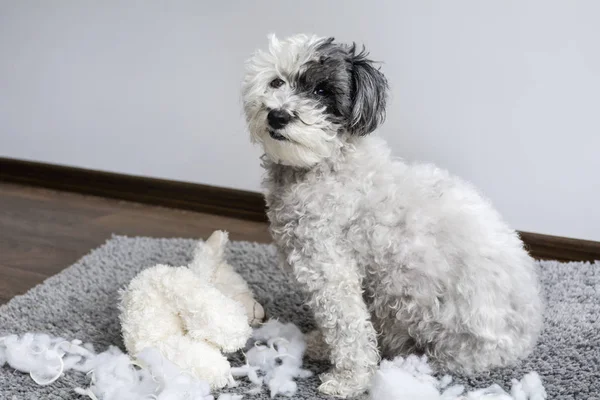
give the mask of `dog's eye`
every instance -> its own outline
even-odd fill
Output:
[[[270,82],[269,85],[270,87],[274,88],[278,88],[282,86],[285,82],[281,79],[280,78],[276,78]]]
[[[330,93],[327,88],[324,84],[320,84],[316,86],[313,92],[315,95],[320,96],[326,96]]]

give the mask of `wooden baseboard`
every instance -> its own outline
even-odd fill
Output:
[[[547,235],[520,231],[519,233],[522,239],[532,256],[538,259],[544,259],[566,261],[591,261],[600,260],[600,242],[594,241]]]
[[[267,221],[264,200],[260,193],[182,182],[114,173],[6,158],[0,157],[0,181],[23,184],[143,203],[221,215],[256,221]],[[555,259],[563,261],[587,261],[600,260],[600,242],[553,236],[527,232],[519,232],[530,253],[537,259]]]
[[[118,199],[148,204],[228,216],[255,221],[267,221],[263,196],[259,193],[184,182],[114,173],[50,164],[27,161],[0,157],[0,181],[10,182]]]

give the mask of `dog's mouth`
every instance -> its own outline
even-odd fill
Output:
[[[269,130],[269,134],[272,139],[279,141],[284,141],[288,140],[286,137],[275,131],[271,130]]]

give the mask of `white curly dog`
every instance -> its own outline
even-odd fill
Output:
[[[249,61],[242,92],[244,109],[252,139],[264,147],[263,165],[267,172],[264,184],[272,234],[284,261],[306,293],[334,369],[322,375],[321,392],[346,398],[365,391],[382,355],[386,357],[415,352],[426,353],[437,366],[454,372],[471,373],[513,363],[531,353],[541,330],[543,309],[536,266],[520,239],[483,196],[468,183],[432,165],[409,165],[392,158],[384,140],[370,134],[384,120],[387,80],[363,51],[327,38],[298,35],[281,41],[271,35],[268,51],[257,51]]]

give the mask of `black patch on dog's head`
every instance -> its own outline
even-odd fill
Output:
[[[368,54],[363,50],[357,53],[355,44],[349,45],[335,43],[333,38],[329,38],[322,41],[316,48],[317,59],[307,62],[300,75],[296,77],[296,91],[303,96],[313,98],[324,106],[328,117],[331,121],[342,125],[347,132],[361,136],[372,132],[384,119],[388,85],[384,75],[374,67],[374,62],[368,58]]]
[[[351,95],[352,103],[352,111],[348,131],[361,136],[368,134],[375,130],[385,119],[385,113],[388,85],[386,78],[379,70],[375,68],[373,61],[368,58],[368,54],[364,48],[356,55],[356,47],[353,43],[350,50],[352,67],[352,77],[353,87]]]
[[[317,59],[310,61],[304,65],[303,71],[298,78],[297,83],[297,89],[302,95],[316,100],[325,107],[329,119],[337,123],[341,123],[348,115],[351,108],[350,101],[350,95],[351,85],[350,72],[347,67],[347,53],[346,49],[338,44],[333,43],[334,38],[328,38],[318,45],[316,49]]]

